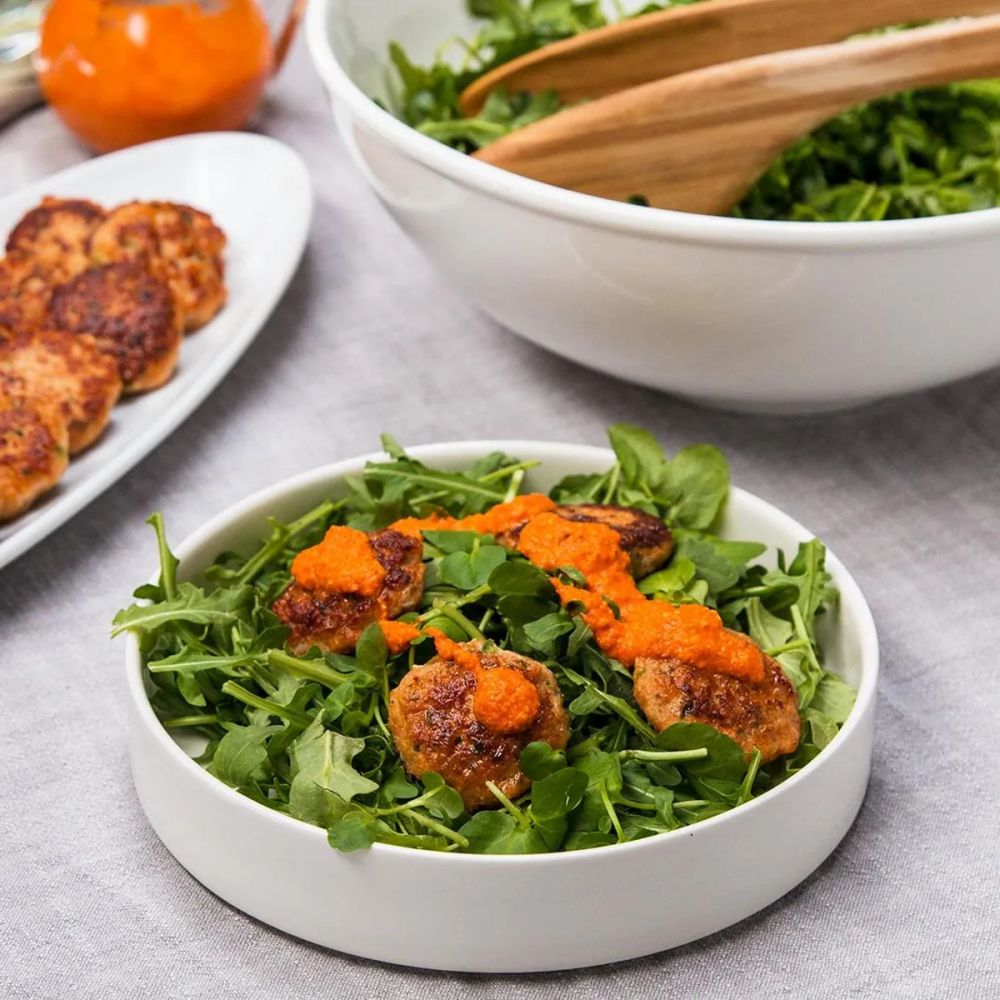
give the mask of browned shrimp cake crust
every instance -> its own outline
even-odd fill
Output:
[[[541,663],[513,652],[496,649],[481,651],[482,668],[489,670],[503,667],[518,671],[535,686],[541,706],[533,724],[522,732],[504,735],[489,729],[477,720],[472,706],[477,680],[470,669],[438,657],[409,671],[389,696],[389,726],[407,771],[417,778],[433,770],[460,793],[468,811],[500,805],[485,783],[491,780],[508,798],[516,798],[525,793],[532,783],[519,767],[519,754],[529,742],[544,741],[557,750],[566,747],[569,736],[569,722],[560,690],[550,670]],[[466,648],[480,650],[479,644],[466,644]]]
[[[60,199],[46,196],[38,206],[27,213],[9,234],[6,247],[8,252],[22,252],[33,258],[58,280],[64,280],[86,269],[90,262],[91,237],[106,213],[98,204],[82,199]]]
[[[176,367],[182,339],[182,331],[170,291],[164,282],[153,275],[139,262],[125,261],[90,268],[53,292],[46,321],[52,328],[76,334],[84,333],[92,336],[101,350],[115,359],[127,394],[159,387],[168,380]]]
[[[638,578],[645,576],[662,566],[669,558],[673,550],[673,537],[666,525],[659,518],[637,509],[608,504],[587,503],[558,506],[554,512],[564,519],[576,522],[602,523],[619,533],[622,547],[629,555],[633,575]],[[507,547],[515,547],[524,523],[497,536],[497,541]]]
[[[758,748],[765,763],[796,750],[800,739],[801,722],[798,710],[796,691],[776,660],[765,656],[765,677],[759,684],[730,674],[697,667],[675,659],[641,658],[636,660],[634,672],[634,694],[637,702],[652,725],[660,732],[676,722],[696,722],[710,725],[732,738],[748,753]]]
[[[39,262],[21,251],[14,251],[0,259],[0,325],[14,331],[26,331],[34,329],[44,320],[53,285],[49,274]]]
[[[131,202],[113,209],[93,236],[91,251],[95,261],[101,263],[120,260],[141,259],[168,282],[187,329],[194,330],[204,325],[221,309],[226,300],[223,253],[226,243],[225,235],[208,214],[186,205],[167,202]]]
[[[385,571],[384,583],[377,597],[367,597],[357,594],[308,590],[293,581],[273,605],[274,612],[291,631],[288,642],[289,648],[298,655],[315,645],[325,652],[347,652],[353,649],[364,630],[371,624],[384,618],[394,618],[419,606],[423,592],[425,569],[422,559],[423,542],[387,528],[368,537],[376,558]]]
[[[35,395],[45,396],[58,405],[68,425],[70,455],[79,452],[98,438],[109,421],[111,410],[121,394],[122,382],[115,360],[102,352],[92,337],[56,331],[39,331],[0,340],[0,371],[21,377]]]
[[[33,395],[23,379],[0,372],[0,521],[8,520],[23,512],[41,495],[53,487],[64,473],[68,463],[68,428],[59,406],[45,397]]]

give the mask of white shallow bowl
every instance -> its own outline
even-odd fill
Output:
[[[694,826],[624,845],[551,855],[491,856],[441,854],[380,844],[348,856],[329,848],[324,831],[260,806],[207,774],[158,722],[149,703],[137,641],[129,636],[126,654],[133,775],[140,802],[154,830],[178,861],[209,889],[248,914],[300,938],[366,958],[426,968],[481,972],[524,972],[574,968],[622,960],[671,948],[727,927],[772,903],[804,879],[830,854],[852,824],[864,796],[870,768],[878,654],[874,621],[858,585],[832,554],[827,564],[841,593],[839,610],[823,619],[828,665],[859,688],[856,706],[833,743],[802,772],[747,805]],[[327,466],[264,490],[223,512],[177,548],[184,577],[196,576],[222,549],[251,550],[267,532],[268,515],[290,521],[326,497],[343,493],[342,477],[362,471],[364,457]],[[505,441],[446,444],[412,449],[413,455],[445,469],[458,469],[493,449],[544,462],[531,476],[530,488],[546,490],[566,473],[604,470],[614,458],[605,449],[534,442]],[[734,488],[722,532],[729,537],[757,539],[789,550],[811,536],[801,525],[757,497]]]
[[[800,412],[848,406],[965,377],[1000,363],[994,263],[1000,246],[1000,209],[944,218],[849,224],[767,222],[691,215],[615,203],[533,182],[457,153],[407,127],[371,100],[374,95],[391,105],[387,45],[394,40],[425,65],[445,39],[474,30],[462,0],[311,0],[306,32],[315,64],[332,98],[337,124],[363,173],[399,223],[457,287],[487,314],[539,345],[606,373],[731,409]]]

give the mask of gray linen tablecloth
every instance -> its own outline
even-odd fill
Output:
[[[301,47],[262,114],[261,129],[298,148],[309,164],[318,200],[310,246],[290,290],[260,337],[216,393],[165,444],[68,524],[0,573],[0,737],[4,782],[0,827],[0,995],[9,998],[349,998],[692,997],[1000,997],[1000,896],[998,892],[1000,689],[997,630],[1000,625],[1000,373],[854,412],[815,418],[755,418],[709,412],[603,377],[541,352],[477,314],[442,282],[371,196],[335,135],[321,91]],[[604,426],[620,418],[646,425],[674,444],[710,439],[727,449],[738,483],[781,506],[827,541],[855,573],[878,618],[883,656],[874,765],[869,794],[855,827],[829,861],[798,890],[735,928],[675,951],[611,967],[544,976],[486,977],[426,973],[370,963],[309,946],[253,921],[206,892],[162,848],[140,812],[128,770],[120,645],[108,641],[108,620],[154,563],[147,512],[163,509],[172,538],[181,539],[216,511],[277,479],[374,448],[382,428],[410,443],[501,436],[602,443]],[[0,195],[85,157],[49,113],[39,110],[0,134]]]

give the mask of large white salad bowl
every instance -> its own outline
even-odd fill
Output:
[[[488,315],[535,343],[602,372],[732,409],[795,412],[844,407],[957,379],[1000,364],[995,264],[1000,247],[1000,209],[941,218],[850,224],[770,222],[710,217],[644,208],[590,197],[527,180],[460,154],[411,129],[373,99],[394,107],[387,45],[397,40],[416,61],[427,64],[443,41],[475,30],[462,0],[311,0],[306,29],[313,59],[333,103],[336,122],[354,159],[389,211],[453,284]]]
[[[342,855],[328,845],[325,832],[257,804],[212,777],[188,756],[197,749],[163,729],[150,706],[138,642],[127,638],[126,663],[133,775],[141,804],[155,832],[179,862],[210,890],[252,916],[303,939],[359,956],[418,967],[474,972],[524,972],[572,968],[622,960],[670,948],[722,929],[766,907],[806,878],[833,850],[850,827],[863,801],[870,768],[878,655],[874,621],[856,582],[832,553],[827,562],[841,596],[838,609],[820,622],[828,666],[858,688],[857,704],[839,734],[815,761],[785,783],[743,806],[694,826],[625,845],[550,855],[492,856],[441,854],[378,844],[366,851]],[[343,476],[362,471],[364,457],[327,466],[268,488],[218,515],[177,548],[183,577],[195,577],[221,550],[250,550],[267,532],[267,516],[289,521],[326,497],[341,494]],[[532,473],[528,487],[545,490],[566,473],[604,470],[614,458],[605,449],[533,442],[504,441],[445,444],[412,449],[412,455],[438,467],[457,470],[495,448],[544,464]],[[802,526],[761,499],[734,488],[721,530],[726,537],[757,539],[790,550],[811,536]]]

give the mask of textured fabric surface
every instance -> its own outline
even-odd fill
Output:
[[[5,790],[0,815],[0,996],[7,998],[485,998],[659,996],[703,998],[1000,997],[1000,813],[997,789],[1000,737],[997,592],[1000,581],[1000,373],[854,412],[806,419],[755,418],[707,412],[581,369],[534,348],[479,316],[438,278],[373,199],[345,155],[301,46],[261,117],[261,129],[289,142],[307,157],[318,199],[307,256],[284,300],[260,337],[216,393],[165,444],[86,510],[0,574],[0,734]],[[153,508],[164,511],[172,539],[181,539],[217,511],[274,480],[376,447],[381,428],[408,442],[520,436],[602,444],[604,426],[618,418],[644,424],[675,445],[709,439],[727,449],[737,482],[789,511],[827,541],[855,573],[877,616],[883,654],[873,778],[857,824],[826,865],[789,896],[731,930],[679,950],[616,966],[547,976],[493,977],[442,975],[377,965],[308,946],[247,918],[206,892],[167,854],[143,819],[129,779],[120,645],[107,640],[109,619],[153,565],[152,535],[142,521]],[[0,194],[85,157],[48,113],[40,110],[0,133]]]

